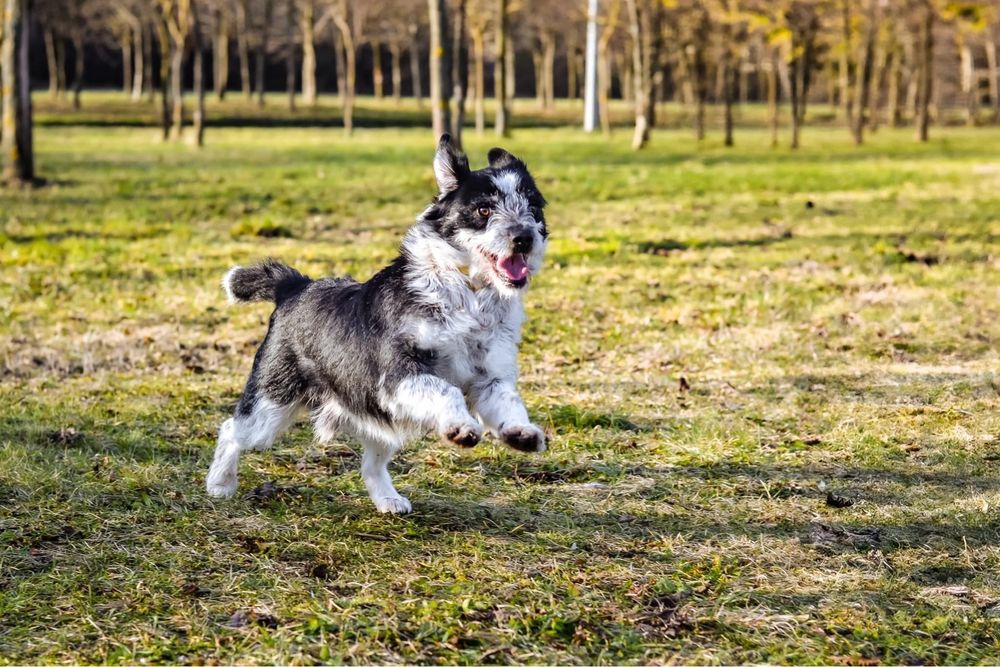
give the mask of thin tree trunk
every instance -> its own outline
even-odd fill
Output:
[[[452,91],[451,71],[452,61],[450,35],[448,21],[448,0],[428,0],[430,39],[430,82],[432,109],[432,124],[435,140],[451,129],[451,119],[449,99]]]
[[[628,0],[627,4],[630,18],[630,31],[632,47],[633,76],[635,85],[635,125],[632,144],[632,150],[639,150],[648,143],[650,132],[649,104],[652,98],[652,63],[654,59],[653,44],[653,33],[655,22],[652,13],[657,10],[644,0]]]
[[[411,84],[412,95],[416,100],[418,108],[423,108],[423,90],[422,81],[420,47],[418,38],[419,32],[419,26],[415,23],[410,25],[409,29],[410,39],[409,58],[410,62]]]
[[[134,55],[133,77],[131,84],[131,101],[136,102],[141,100],[144,85],[145,67],[145,54],[146,46],[144,42],[144,33],[141,24],[133,26],[133,33],[135,42]]]
[[[598,108],[602,132],[606,137],[610,137],[611,131],[610,110],[609,106],[612,89],[612,77],[613,65],[611,61],[610,42],[616,30],[619,19],[621,6],[621,0],[609,0],[605,23],[601,33],[598,45],[598,64],[599,68],[598,83]]]
[[[287,0],[286,5],[286,23],[284,56],[286,72],[286,88],[289,112],[294,112],[296,108],[295,98],[296,90],[295,57],[295,45],[294,41],[295,29],[295,17],[294,13],[295,5],[295,0]]]
[[[535,93],[536,103],[539,109],[544,108],[545,102],[545,95],[542,68],[542,55],[539,49],[532,50],[532,62],[534,75]]]
[[[773,149],[778,146],[779,114],[779,90],[778,77],[780,53],[779,52],[779,47],[770,47],[770,62],[767,71],[767,89],[768,111],[770,135],[770,144]]]
[[[31,183],[34,179],[34,166],[29,67],[28,55],[29,51],[30,18],[27,0],[4,0],[2,40],[0,40],[0,76],[2,80],[2,93],[0,97],[2,137],[0,144],[2,151],[2,174],[4,182],[22,184]]]
[[[380,41],[376,40],[371,43],[372,57],[372,70],[374,94],[375,100],[383,100],[385,89],[384,73],[382,66],[382,50]]]
[[[172,44],[170,63],[170,92],[172,108],[171,124],[169,138],[176,141],[180,139],[183,131],[184,110],[182,81],[185,44],[183,39],[179,40],[175,38]]]
[[[160,64],[159,81],[161,96],[161,118],[162,140],[165,141],[169,139],[171,128],[170,101],[170,73],[172,56],[171,51],[171,42],[164,18],[160,17],[157,21],[158,39],[160,47]]]
[[[122,91],[124,95],[129,96],[131,92],[133,59],[132,50],[131,30],[127,28],[123,31],[123,36],[119,39],[119,44],[122,56]]]
[[[577,54],[577,45],[571,41],[567,46],[565,58],[566,58],[566,77],[567,99],[573,100],[578,98],[578,84],[579,76]]]
[[[889,55],[888,78],[886,110],[886,122],[892,127],[898,127],[901,121],[900,106],[900,96],[902,72],[901,65],[902,55],[897,43],[893,41],[894,47]]]
[[[401,104],[402,93],[401,47],[395,36],[388,46],[390,61],[390,65],[392,84],[392,96],[394,101],[397,105]]]
[[[315,43],[315,0],[304,0],[300,6],[300,12],[299,21],[303,52],[301,75],[302,96],[305,104],[313,107],[317,101],[317,82],[316,77],[317,63]]]
[[[354,98],[356,87],[356,48],[351,30],[345,15],[337,13],[334,18],[334,22],[340,33],[344,59],[343,72],[344,83],[340,94],[341,99],[343,122],[345,132],[349,137],[353,132],[353,120]]]
[[[508,104],[512,106],[516,97],[517,88],[516,81],[517,68],[516,67],[516,46],[513,41],[513,37],[508,24],[507,31],[507,47],[504,60],[503,59],[506,79],[506,95],[508,100]]]
[[[998,64],[996,36],[994,30],[989,30],[986,34],[985,47],[987,60],[989,93],[992,109],[992,122],[996,123],[1000,121],[1000,68],[998,68]]]
[[[919,63],[918,68],[918,84],[915,127],[916,139],[920,142],[925,142],[929,139],[930,105],[932,97],[933,73],[933,43],[934,9],[927,0],[924,6],[924,14],[921,21],[919,38],[919,42],[917,46]]]
[[[554,107],[554,75],[556,48],[556,42],[555,35],[547,31],[543,32],[542,45],[542,76],[544,96],[543,101],[543,105],[545,109],[550,110]]]
[[[841,0],[841,12],[843,36],[842,50],[840,54],[838,67],[840,104],[841,115],[849,128],[853,128],[854,124],[852,113],[852,94],[850,82],[850,55],[852,50],[851,41],[851,15],[850,0]]]
[[[884,44],[880,45],[876,37],[874,48],[874,60],[869,85],[869,93],[868,97],[869,109],[867,118],[869,130],[873,133],[877,131],[881,123],[880,110],[880,105],[887,66],[888,53]]]
[[[337,87],[337,93],[342,104],[346,88],[346,82],[345,78],[346,72],[346,60],[343,37],[339,36],[339,28],[334,21],[333,28],[334,35],[333,44],[334,51]]]
[[[273,12],[273,0],[264,0],[262,21],[260,25],[260,33],[259,40],[256,51],[256,84],[257,106],[263,108],[265,105],[266,65],[266,58],[268,38]]]
[[[457,146],[462,146],[462,133],[464,125],[468,75],[468,51],[466,39],[466,23],[467,15],[466,0],[458,0],[451,5],[454,18],[454,27],[451,33],[452,74],[452,95],[451,134]]]
[[[963,94],[965,103],[965,117],[966,125],[975,126],[978,103],[978,88],[975,84],[975,69],[971,46],[967,35],[961,35],[960,40],[960,74],[961,90]]]
[[[855,145],[861,145],[864,139],[863,135],[866,122],[866,113],[869,109],[869,99],[873,65],[876,33],[878,29],[877,12],[877,0],[869,0],[863,44],[855,76],[854,97],[857,101],[857,114],[852,120],[851,132]]]
[[[735,79],[735,70],[733,64],[732,54],[728,52],[728,46],[727,51],[722,67],[724,68],[724,88],[723,92],[724,106],[724,145],[730,147],[734,145],[734,139],[733,135],[734,127],[733,110]]]
[[[85,55],[82,28],[76,26],[72,32],[72,40],[74,48],[74,64],[73,101],[73,109],[80,109],[81,105],[81,95],[83,84],[83,79],[85,68]]]
[[[216,12],[216,19],[213,43],[213,83],[215,95],[219,101],[223,101],[228,87],[229,71],[229,26],[227,13],[222,8],[226,5],[220,4]]]
[[[153,52],[153,35],[148,23],[143,21],[141,30],[143,35],[142,44],[143,80],[140,89],[140,94],[144,90],[150,103],[155,103],[154,65]]]
[[[497,135],[503,137],[509,136],[508,119],[509,110],[508,103],[508,69],[507,62],[512,52],[508,44],[508,29],[507,0],[496,0],[496,13],[495,44],[496,57],[494,63],[494,74],[496,109],[495,130]]]
[[[49,27],[45,27],[43,35],[45,44],[47,68],[48,74],[48,85],[50,97],[55,100],[60,94],[59,82],[59,63],[57,56],[54,31]]]
[[[473,47],[474,73],[475,79],[475,125],[477,134],[482,135],[485,130],[485,39],[483,27],[476,26],[471,32]]]
[[[204,144],[205,91],[203,54],[203,42],[198,19],[197,8],[197,2],[191,1],[191,23],[193,58],[193,84],[195,99],[195,107],[193,115],[193,128],[195,135],[195,145],[201,148]]]
[[[247,101],[252,98],[248,33],[249,35],[248,14],[248,0],[239,0],[236,5],[237,35],[237,46],[240,69],[241,90]]]

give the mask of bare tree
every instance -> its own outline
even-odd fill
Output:
[[[0,73],[2,84],[0,127],[2,155],[2,172],[4,181],[13,184],[29,184],[35,179],[29,68],[29,47],[30,21],[28,0],[3,0],[0,19]]]
[[[659,32],[660,6],[659,2],[647,0],[628,0],[634,81],[635,126],[632,144],[633,150],[639,150],[648,143],[652,118],[652,108],[655,103],[653,92],[653,68],[658,59],[656,36]]]
[[[432,108],[432,126],[435,137],[439,137],[451,129],[451,123],[449,99],[452,87],[451,78],[451,48],[448,17],[448,9],[446,0],[428,0],[430,36],[430,93]]]
[[[494,74],[496,109],[495,130],[497,135],[503,137],[509,136],[509,124],[508,73],[507,61],[509,52],[508,35],[508,0],[496,0],[495,31],[495,56]]]

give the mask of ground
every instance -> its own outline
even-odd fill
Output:
[[[549,201],[550,248],[544,271],[530,289],[521,358],[523,392],[531,413],[552,437],[549,452],[529,457],[486,441],[469,452],[429,438],[407,449],[394,464],[395,481],[416,509],[412,516],[379,516],[364,493],[353,443],[314,444],[308,424],[297,426],[273,451],[244,456],[239,497],[212,501],[202,490],[217,427],[234,405],[270,312],[265,305],[227,306],[218,282],[228,266],[274,255],[315,276],[346,273],[364,279],[392,257],[401,234],[434,193],[428,129],[362,128],[349,140],[336,127],[210,127],[205,149],[159,143],[151,127],[56,123],[53,117],[36,132],[39,171],[50,180],[42,189],[0,192],[0,513],[0,663],[423,662],[496,663],[948,663],[1000,661],[1000,382],[997,378],[1000,331],[1000,129],[935,129],[930,144],[914,145],[910,130],[881,130],[859,149],[841,128],[807,128],[802,151],[770,150],[764,129],[740,130],[734,150],[722,147],[717,133],[700,147],[684,129],[658,131],[647,151],[632,154],[625,129],[609,140],[570,128],[520,128],[503,144],[528,161]],[[490,134],[465,140],[475,167],[497,140]]]

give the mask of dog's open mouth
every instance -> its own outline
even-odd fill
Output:
[[[513,286],[519,288],[526,285],[530,274],[530,268],[528,267],[526,255],[518,252],[506,257],[501,257],[491,254],[487,255],[494,270],[501,279]]]

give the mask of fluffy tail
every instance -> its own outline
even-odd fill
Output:
[[[235,266],[226,273],[221,282],[231,304],[259,301],[270,301],[276,303],[289,295],[297,293],[310,283],[311,279],[292,268],[274,259],[268,259],[249,267]]]

